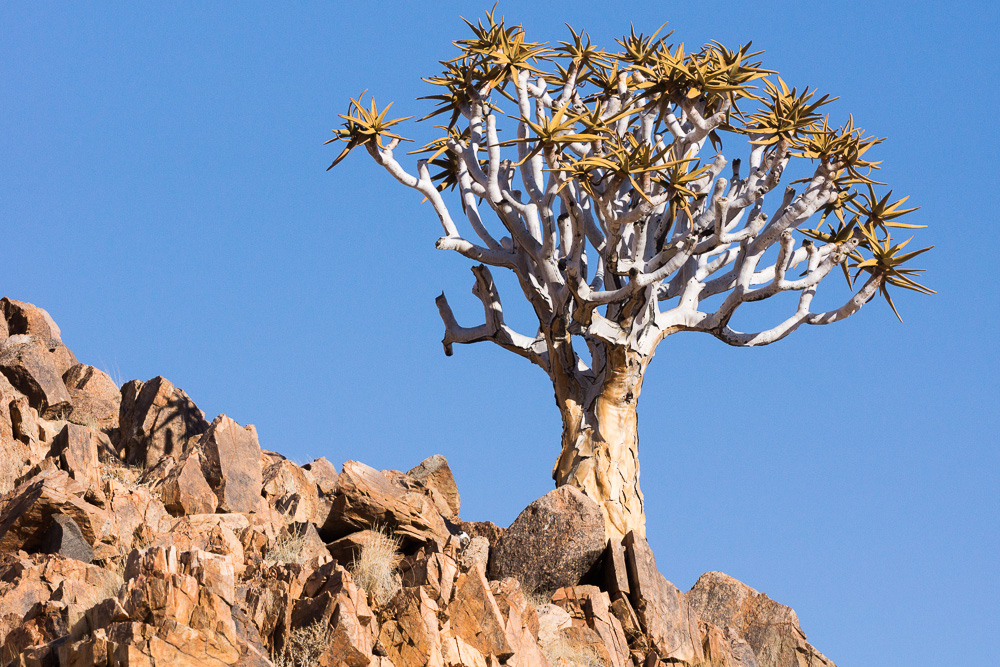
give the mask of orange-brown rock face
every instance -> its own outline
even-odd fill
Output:
[[[805,633],[801,630],[796,613],[789,607],[780,604],[743,583],[720,572],[708,572],[701,576],[696,584],[686,595],[689,602],[698,612],[701,618],[719,628],[730,628],[753,648],[759,667],[804,667],[812,665],[832,667],[833,663],[817,651],[807,642]]]
[[[834,667],[806,642],[794,612],[724,574],[708,573],[684,596],[659,572],[646,540],[634,535],[608,541],[601,509],[571,486],[562,487],[531,503],[510,527],[461,520],[458,487],[445,458],[431,455],[407,473],[347,461],[339,471],[324,457],[302,466],[261,447],[255,431],[220,414],[210,425],[192,399],[164,378],[128,382],[120,391],[103,372],[76,361],[48,313],[34,305],[0,299],[0,667],[571,667],[600,664],[609,667]],[[337,451],[337,461],[353,453]]]

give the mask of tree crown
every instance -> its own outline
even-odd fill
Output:
[[[587,33],[569,28],[570,37],[554,46],[528,41],[521,26],[509,26],[493,9],[475,23],[466,20],[472,36],[454,42],[459,55],[442,62],[442,72],[424,79],[438,91],[426,97],[436,105],[422,120],[446,118],[440,137],[411,152],[419,156],[415,175],[398,163],[394,151],[403,139],[394,126],[411,117],[391,119],[371,101],[353,98],[333,139],[347,144],[330,167],[361,146],[395,178],[430,201],[445,232],[436,244],[477,261],[475,295],[483,302],[486,322],[476,327],[459,327],[443,295],[437,301],[446,329],[445,346],[489,339],[555,373],[555,366],[580,378],[595,378],[610,346],[625,346],[647,356],[664,337],[680,331],[702,331],[737,346],[763,345],[779,340],[804,324],[825,324],[846,318],[880,292],[899,318],[890,287],[930,293],[909,261],[931,248],[904,251],[913,237],[898,241],[893,231],[922,229],[899,219],[911,212],[873,177],[880,164],[869,159],[869,150],[884,141],[855,126],[853,115],[841,126],[831,125],[822,108],[836,98],[789,86],[774,70],[765,69],[749,43],[734,50],[713,41],[693,53],[669,42],[663,26],[649,36],[631,29],[610,52],[592,45]],[[517,333],[504,323],[500,299],[486,264],[512,269],[540,321],[535,336]],[[746,334],[729,327],[738,307],[786,292],[799,293],[795,310],[771,328]],[[820,281],[839,265],[852,293],[840,307],[815,313],[810,308]],[[461,234],[442,195],[454,190],[476,241]],[[790,183],[772,207],[765,203],[786,172],[802,168],[810,164],[805,176]],[[722,152],[740,135],[745,156],[728,160]],[[585,363],[572,346],[573,336],[584,338],[592,358]],[[489,222],[480,214],[485,202],[497,220]],[[515,131],[510,139],[499,138],[504,126]],[[707,309],[709,298],[718,295],[721,303]]]

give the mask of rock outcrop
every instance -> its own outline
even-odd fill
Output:
[[[706,573],[685,596],[660,573],[647,542],[631,533],[619,542],[605,540],[604,521],[598,506],[574,487],[563,486],[532,502],[509,527],[462,520],[459,490],[446,459],[435,454],[406,472],[380,471],[350,459],[338,469],[324,457],[300,466],[276,452],[262,449],[255,429],[221,415],[209,422],[191,398],[164,378],[128,382],[119,390],[103,371],[76,361],[51,316],[29,303],[0,300],[0,667],[299,667],[304,665],[362,667],[658,667],[833,667],[805,639],[794,611],[722,573]]]
[[[515,577],[529,590],[550,592],[562,587],[576,585],[595,567],[606,547],[604,518],[598,505],[575,487],[562,486],[531,503],[503,533],[496,543],[490,562],[489,574],[492,579]]]
[[[832,663],[807,642],[805,633],[800,628],[797,615],[791,608],[771,600],[768,596],[721,572],[709,572],[702,575],[686,596],[701,618],[719,628],[725,628],[744,640],[753,650],[759,667],[832,667]]]

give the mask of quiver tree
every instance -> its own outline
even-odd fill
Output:
[[[330,167],[361,146],[400,183],[418,191],[433,208],[444,232],[435,245],[475,261],[473,294],[483,303],[485,321],[475,326],[459,325],[443,293],[436,303],[445,326],[444,349],[449,356],[455,343],[490,341],[536,364],[550,376],[562,419],[562,448],[552,473],[557,485],[574,484],[602,506],[611,537],[644,530],[643,498],[640,492],[636,409],[646,368],[661,340],[681,332],[703,332],[736,347],[775,343],[803,325],[824,325],[849,317],[880,292],[894,311],[890,287],[932,292],[913,280],[921,272],[906,263],[929,248],[914,251],[892,237],[893,230],[919,228],[899,221],[905,200],[877,194],[867,151],[882,141],[848,123],[833,128],[820,109],[832,99],[787,86],[775,72],[763,68],[748,44],[734,51],[714,42],[692,53],[666,43],[669,36],[630,34],[617,41],[617,53],[597,49],[583,32],[554,47],[526,41],[521,26],[509,27],[492,13],[471,27],[472,37],[454,42],[461,52],[426,82],[438,87],[435,108],[424,118],[444,117],[443,136],[418,149],[415,173],[397,160],[396,150],[405,139],[391,129],[408,118],[388,119],[374,101],[352,100],[334,139],[348,143]],[[539,321],[536,333],[517,332],[507,325],[491,266],[511,270]],[[790,312],[778,313],[773,327],[746,333],[733,327],[733,318],[742,307],[788,292],[798,295]],[[826,311],[812,307],[820,282],[839,267],[850,291]],[[472,234],[461,232],[454,213],[460,211]],[[803,176],[779,189],[795,170]]]

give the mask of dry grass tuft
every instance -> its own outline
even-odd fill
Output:
[[[119,462],[107,462],[100,465],[100,482],[105,483],[113,480],[118,482],[130,490],[139,487],[139,480],[145,470],[142,467],[132,466]]]
[[[539,647],[553,667],[606,667],[597,654],[591,647],[573,642],[564,637],[558,638]]]
[[[305,549],[307,542],[304,531],[297,531],[290,528],[287,532],[283,533],[275,540],[274,544],[269,550],[264,560],[266,565],[271,565],[279,563],[291,563],[304,564],[306,560]]]
[[[331,641],[332,635],[331,628],[320,620],[310,625],[293,630],[288,637],[281,653],[271,657],[276,667],[313,667]]]
[[[531,606],[536,608],[551,602],[553,592],[539,589],[529,589],[521,587],[526,599]]]
[[[370,541],[362,546],[360,552],[349,569],[353,579],[378,605],[385,605],[402,587],[396,570],[401,558],[399,551],[400,540],[383,529],[376,529],[376,533]]]

